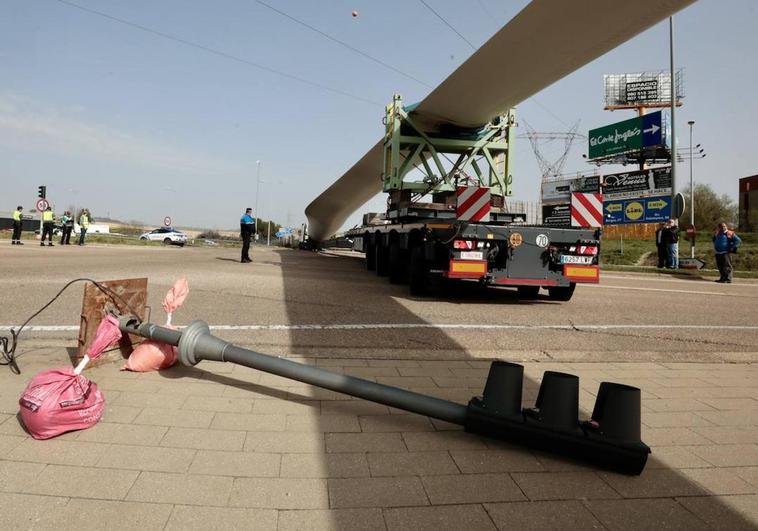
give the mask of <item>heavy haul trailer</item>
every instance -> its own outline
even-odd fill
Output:
[[[570,300],[577,283],[598,283],[599,230],[588,228],[555,228],[525,225],[526,215],[508,209],[505,198],[512,194],[512,181],[510,149],[514,139],[515,115],[512,110],[479,128],[469,129],[442,127],[430,131],[414,119],[412,107],[404,108],[400,96],[396,95],[386,109],[384,146],[383,189],[389,195],[386,215],[364,215],[364,224],[347,232],[355,250],[366,253],[366,267],[394,283],[408,281],[412,294],[425,295],[438,280],[474,280],[484,284],[517,287],[521,297],[534,298],[541,287],[546,289],[553,300]],[[407,179],[414,169],[422,174],[422,180],[412,181]],[[431,198],[431,202],[420,202],[425,198]]]

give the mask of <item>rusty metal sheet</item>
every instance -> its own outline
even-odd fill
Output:
[[[76,360],[80,360],[86,352],[94,338],[98,326],[105,315],[110,311],[114,311],[124,314],[131,314],[136,312],[140,319],[144,319],[147,299],[148,278],[139,278],[104,281],[98,283],[119,295],[123,301],[109,294],[105,293],[91,283],[85,285],[83,298]],[[101,364],[105,362],[128,357],[131,352],[134,344],[140,342],[142,338],[135,335],[127,335],[120,340],[118,348],[105,353],[99,358],[91,362],[90,366]]]

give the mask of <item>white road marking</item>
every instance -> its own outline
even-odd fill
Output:
[[[682,283],[693,285],[710,285],[715,284],[715,280],[705,279],[707,280],[687,279],[682,279],[664,276],[659,277],[651,274],[643,274],[638,276],[616,275],[601,272],[601,281],[605,279],[613,279],[637,281],[642,280],[646,282],[650,281],[655,282]],[[747,279],[739,278],[731,287],[737,287],[742,288],[747,287],[754,288],[758,287],[758,283],[753,279]],[[726,288],[726,286],[717,286],[721,288]]]
[[[737,294],[712,291],[683,290],[675,289],[653,288],[630,286],[620,286],[596,284],[585,284],[586,287],[606,289],[632,290],[641,291],[665,292],[672,293],[695,294],[702,295],[730,296],[741,297],[746,296]]]
[[[233,331],[284,331],[317,330],[390,330],[431,329],[454,330],[601,330],[625,329],[632,330],[642,329],[677,330],[753,330],[758,331],[758,325],[722,325],[688,324],[679,325],[671,324],[578,324],[534,325],[502,324],[465,324],[443,323],[371,323],[367,324],[276,324],[264,325],[209,325],[210,330]],[[24,327],[24,331],[48,332],[59,331],[78,331],[80,326],[70,325],[36,325]],[[2,325],[0,331],[10,330],[12,326]]]

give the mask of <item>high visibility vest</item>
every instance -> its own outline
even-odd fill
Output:
[[[22,217],[22,212],[17,210],[13,212],[13,220],[16,221],[21,221]]]
[[[44,211],[43,214],[43,222],[50,222],[54,221],[54,213],[51,211]]]
[[[80,226],[84,228],[85,230],[89,228],[89,219],[87,215],[85,214],[81,214],[79,222]]]

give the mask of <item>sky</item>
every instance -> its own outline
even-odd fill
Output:
[[[97,216],[157,225],[168,215],[177,226],[222,229],[235,227],[245,206],[256,207],[260,216],[293,227],[305,222],[304,207],[354,164],[383,135],[383,107],[398,92],[406,103],[419,101],[473,53],[470,43],[479,47],[527,4],[526,0],[425,0],[455,31],[417,0],[266,0],[276,11],[255,0],[217,0],[211,3],[176,0],[0,0],[0,212],[35,203],[38,185],[45,185],[58,211],[73,205],[88,208]],[[755,125],[758,114],[755,28],[758,24],[758,3],[753,0],[700,0],[675,16],[676,67],[684,69],[685,97],[677,113],[679,146],[690,144],[686,121],[694,120],[694,143],[703,145],[707,156],[694,162],[694,179],[736,199],[738,178],[758,173]],[[518,105],[517,120],[525,120],[537,131],[566,131],[579,120],[579,132],[632,117],[632,111],[603,111],[603,74],[669,69],[668,21],[664,21]],[[514,199],[538,200],[541,173],[528,139],[518,138],[514,152]],[[595,172],[583,158],[587,142],[577,141],[569,154],[564,172]],[[346,227],[359,223],[361,211],[382,211],[386,201],[380,194],[348,220]],[[679,181],[690,179],[687,161],[679,166]],[[606,166],[604,174],[621,170]],[[559,154],[546,147],[546,155]]]

